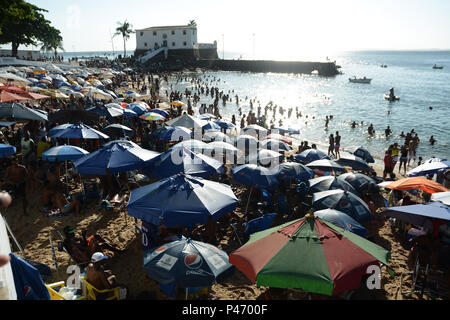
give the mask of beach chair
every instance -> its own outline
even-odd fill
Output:
[[[244,232],[244,236],[248,238],[250,237],[250,235],[258,232],[263,231],[269,228],[272,222],[277,215],[278,214],[267,214],[260,218],[255,219],[243,224]]]
[[[60,290],[65,287],[65,282],[63,281],[55,283],[46,285],[45,285],[47,289],[49,292],[51,300],[61,301],[63,300],[67,300],[60,294]],[[86,300],[86,296],[79,296],[76,300]]]
[[[82,279],[86,287],[87,293],[87,300],[121,300],[125,299],[123,295],[120,291],[119,287],[114,288],[112,289],[100,290],[96,288],[88,282],[86,280],[83,276]]]

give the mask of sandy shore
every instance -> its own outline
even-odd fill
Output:
[[[106,211],[98,208],[94,202],[78,216],[74,215],[58,218],[48,218],[46,214],[41,212],[40,196],[39,192],[30,192],[29,216],[23,217],[20,200],[7,210],[6,218],[19,242],[22,246],[28,258],[47,265],[52,268],[53,276],[47,283],[67,280],[66,270],[72,263],[69,256],[64,252],[58,252],[56,243],[61,239],[56,230],[62,232],[63,228],[68,225],[75,227],[79,232],[85,228],[90,236],[96,231],[109,242],[120,249],[126,249],[125,253],[117,254],[107,252],[112,258],[109,262],[109,267],[117,275],[118,281],[129,286],[131,299],[166,299],[165,295],[160,291],[157,283],[147,277],[142,265],[142,252],[141,237],[135,228],[135,220],[126,214],[126,209],[111,211]],[[383,217],[377,215],[375,225],[375,243],[391,251],[390,265],[397,275],[393,280],[384,269],[382,273],[382,290],[375,291],[359,290],[352,299],[419,299],[417,295],[403,296],[400,289],[401,274],[408,271],[408,250],[405,246],[391,230],[388,221]],[[233,276],[222,283],[213,285],[209,295],[209,299],[217,300],[259,300],[268,289],[253,285],[241,272],[236,271]],[[228,254],[240,247],[231,227],[223,225],[222,228],[225,235],[218,246],[225,250]],[[50,242],[50,233],[52,235],[58,266],[57,270],[52,257]],[[237,196],[242,197],[246,195],[246,190],[237,186],[232,186]],[[403,276],[404,290],[411,284],[411,275]],[[288,299],[300,299],[303,297],[297,293],[289,293]],[[237,208],[236,213],[242,217],[241,208]],[[15,247],[15,253],[21,254]],[[293,220],[291,216],[287,221]]]

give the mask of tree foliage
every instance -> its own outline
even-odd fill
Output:
[[[11,43],[12,47],[12,55],[16,56],[19,45],[37,45],[39,42],[47,46],[58,47],[62,42],[62,38],[59,30],[51,26],[51,22],[45,19],[43,12],[47,11],[22,0],[0,0],[0,44],[4,44]]]
[[[131,33],[132,35],[135,31],[133,30],[133,26],[128,22],[126,20],[122,23],[120,22],[116,23],[118,24],[118,26],[114,35],[115,36],[121,36],[123,37],[124,45],[124,57],[126,57],[126,41],[130,39]]]

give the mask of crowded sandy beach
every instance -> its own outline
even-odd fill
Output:
[[[57,56],[40,60],[3,57],[0,61],[0,300],[153,300],[192,301],[359,300],[447,300],[450,296],[450,161],[423,152],[425,146],[435,145],[439,129],[428,139],[410,127],[398,134],[389,126],[375,129],[368,116],[347,115],[344,134],[335,119],[341,115],[314,113],[314,108],[294,107],[253,95],[242,96],[242,87],[231,88],[216,70],[200,67],[177,56],[164,60],[164,50],[156,46],[142,57],[137,55],[112,59],[64,59]],[[384,151],[373,153],[365,145],[354,146],[349,132],[367,137],[367,141],[384,138]],[[394,88],[388,89],[389,117],[396,102]],[[315,138],[303,133],[318,124],[321,133]],[[192,31],[197,28],[192,21],[190,25],[172,29]],[[318,95],[317,100],[329,104],[330,96]],[[159,32],[163,26],[137,32]]]

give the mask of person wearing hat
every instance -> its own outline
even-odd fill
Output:
[[[91,259],[91,263],[86,267],[86,281],[97,289],[100,290],[105,290],[114,288],[116,285],[116,279],[114,275],[112,275],[111,271],[105,271],[104,266],[105,261],[109,259],[109,257],[100,252],[97,252],[92,255]],[[107,296],[104,297],[98,296],[96,297],[100,300],[107,298]]]

